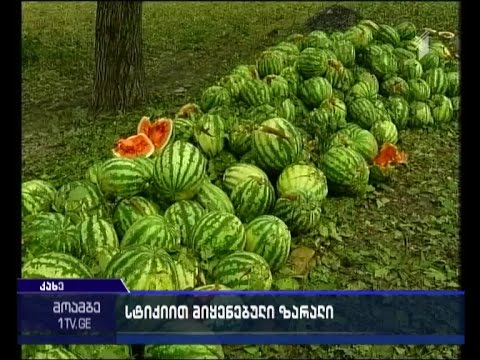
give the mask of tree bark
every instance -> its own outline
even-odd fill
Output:
[[[111,111],[123,111],[141,104],[144,98],[144,83],[145,75],[144,71],[143,54],[142,7],[142,2],[124,1],[97,1],[95,43],[95,71],[92,107],[94,112]]]

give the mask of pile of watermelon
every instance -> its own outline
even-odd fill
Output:
[[[84,178],[55,187],[45,180],[32,180],[22,183],[22,276],[26,278],[123,278],[130,290],[218,289],[263,290],[276,289],[275,276],[285,266],[296,237],[314,231],[322,215],[322,203],[328,195],[361,196],[374,184],[388,180],[407,156],[395,147],[402,129],[449,125],[459,117],[459,62],[442,42],[432,38],[428,53],[420,54],[421,39],[414,24],[407,21],[391,27],[365,20],[345,32],[297,34],[259,54],[255,65],[240,65],[216,84],[206,89],[197,103],[183,105],[173,120],[161,116],[141,119],[137,134],[117,142],[112,158],[92,164]],[[222,346],[146,346],[145,357],[174,358],[223,358]],[[52,358],[81,358],[80,350],[54,347],[37,347],[35,353]],[[101,351],[87,350],[90,358]],[[125,347],[116,349],[124,355]]]

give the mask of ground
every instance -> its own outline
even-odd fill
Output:
[[[23,2],[22,133],[22,174],[25,180],[36,178],[48,179],[58,185],[66,181],[80,178],[93,161],[109,157],[113,141],[132,132],[141,116],[152,108],[171,116],[181,105],[198,99],[200,91],[231,70],[237,64],[252,64],[258,52],[296,32],[304,32],[307,20],[327,6],[342,5],[354,10],[363,18],[389,24],[409,19],[420,28],[427,27],[443,31],[458,32],[458,2],[350,2],[346,3],[272,2],[213,3],[209,2],[148,2],[144,4],[144,30],[148,101],[142,109],[125,114],[114,114],[93,119],[87,112],[93,84],[95,2]],[[315,250],[314,262],[309,275],[300,280],[304,289],[455,289],[459,287],[459,129],[453,128],[439,130],[402,132],[400,145],[409,155],[409,163],[396,174],[392,183],[369,194],[366,199],[334,198],[326,201],[321,228],[314,235],[296,240],[296,246],[303,245]],[[457,358],[458,346],[261,346],[237,347],[227,346],[227,357],[278,358],[373,358]]]

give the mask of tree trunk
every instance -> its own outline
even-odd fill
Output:
[[[144,78],[142,16],[142,2],[124,1],[97,1],[95,44],[95,61],[96,65],[94,83],[94,89],[92,107],[95,112],[108,111],[124,111],[142,103],[144,98]]]

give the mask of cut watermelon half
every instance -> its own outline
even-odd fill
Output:
[[[113,154],[117,157],[131,158],[140,157],[149,157],[154,153],[155,149],[154,145],[150,139],[144,134],[136,134],[138,135],[131,136],[127,138],[118,140],[113,150]]]
[[[173,120],[166,118],[161,118],[157,119],[152,123],[148,117],[143,117],[140,121],[137,128],[137,133],[146,135],[154,146],[156,152],[163,150],[168,143],[172,135],[173,131]]]

